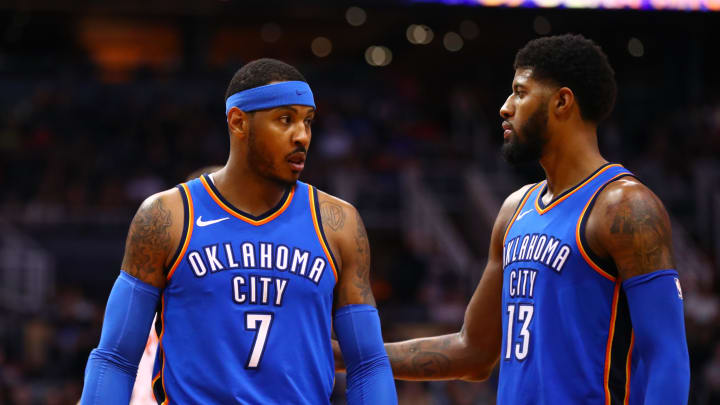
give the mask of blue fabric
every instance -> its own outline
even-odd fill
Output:
[[[334,327],[347,368],[347,400],[349,405],[362,404],[397,404],[397,396],[391,368],[383,343],[378,313],[376,309],[368,305],[346,305],[337,310],[334,319]]]
[[[85,372],[85,381],[81,401],[81,405],[94,404],[119,404],[128,405],[137,372],[137,367],[145,347],[160,294],[160,290],[121,271],[112,289],[107,303],[100,342],[97,348],[92,351],[89,357]]]
[[[503,242],[502,341],[499,364],[500,369],[497,399],[497,404],[530,405],[581,404],[586,405],[605,405],[609,396],[612,404],[624,403],[627,373],[634,380],[638,367],[635,356],[630,359],[629,374],[626,367],[631,339],[631,322],[625,299],[614,276],[597,272],[583,255],[577,236],[582,230],[581,216],[601,188],[608,182],[630,173],[621,166],[608,164],[562,195],[556,196],[555,203],[543,206],[542,197],[545,181],[528,191],[527,200],[518,207]],[[642,405],[642,392],[630,389],[628,405]],[[609,334],[612,330],[613,335],[611,351],[606,364]],[[604,371],[609,364],[610,370],[607,388],[604,379]],[[614,315],[615,326],[610,325]]]
[[[298,81],[287,81],[278,83],[270,84],[246,90],[231,95],[226,101],[226,117],[232,107],[237,107],[241,110],[247,112],[272,108],[289,105],[303,105],[315,108],[315,104],[313,94],[309,86],[306,82]]]
[[[158,401],[166,394],[170,404],[286,404],[329,405],[335,376],[332,346],[332,314],[333,292],[336,282],[331,260],[326,254],[314,226],[310,201],[318,192],[307,184],[298,181],[276,207],[260,216],[253,216],[232,206],[213,185],[210,176],[204,175],[187,183],[194,216],[189,225],[191,234],[186,250],[163,291],[162,334],[153,380],[157,379],[155,394]]]
[[[646,390],[645,405],[658,404],[686,404],[688,400],[690,376],[689,358],[686,339],[683,311],[683,300],[677,272],[673,270],[661,270],[638,276],[626,280],[623,285],[628,301],[635,338],[635,351],[646,366]]]

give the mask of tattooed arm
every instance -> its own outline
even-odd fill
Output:
[[[334,307],[337,309],[343,306],[353,304],[364,304],[375,306],[375,302],[370,285],[370,249],[369,242],[364,224],[357,210],[348,203],[320,191],[319,196],[321,216],[324,230],[327,234],[329,243],[338,264],[338,282],[335,289]]]
[[[525,186],[508,197],[501,208],[492,230],[488,260],[481,279],[466,309],[463,326],[459,332],[447,335],[416,339],[402,342],[385,344],[392,365],[395,378],[409,380],[436,380],[459,379],[470,381],[480,381],[488,378],[499,356],[502,330],[501,318],[502,260],[503,240],[506,227],[522,197],[529,186]]]
[[[184,211],[181,198],[178,189],[172,189],[154,195],[146,199],[141,205],[131,223],[127,238],[121,269],[138,279],[159,288],[164,288],[166,281],[164,271],[177,247],[181,237]]]
[[[679,279],[673,258],[670,223],[668,215],[659,199],[646,187],[633,178],[627,178],[611,183],[600,195],[588,221],[586,236],[591,248],[602,257],[612,259],[617,268],[623,292],[627,300],[633,331],[632,356],[642,362],[646,371],[644,404],[686,404],[688,399],[690,376],[689,358],[685,333],[682,297]]]
[[[617,267],[621,280],[663,269],[674,268],[670,222],[668,214],[657,196],[645,186],[634,178],[622,178],[608,185],[599,196],[589,218],[586,233],[588,243],[595,254],[601,257],[611,259]]]
[[[161,290],[165,285],[164,269],[179,239],[178,223],[182,226],[183,209],[178,190],[171,190],[148,198],[142,205],[133,219],[127,239],[122,269],[110,293],[106,307],[101,336],[99,344],[90,354],[86,368],[85,379],[81,401],[82,405],[93,404],[125,404],[129,402],[140,359],[143,352]]]
[[[397,404],[397,397],[391,367],[383,343],[379,319],[370,285],[370,251],[368,237],[363,223],[357,210],[347,203],[323,193],[319,197],[323,227],[328,234],[328,238],[338,263],[340,270],[334,296],[334,320],[333,324],[344,360],[347,364],[347,394],[348,404]]]

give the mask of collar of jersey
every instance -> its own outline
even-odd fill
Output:
[[[546,206],[542,201],[542,196],[547,192],[547,180],[543,181],[542,186],[536,196],[535,201],[535,207],[538,213],[542,215],[569,197],[574,193],[589,183],[604,172],[612,167],[621,167],[621,164],[615,164],[607,163],[601,166],[586,178],[569,189],[565,191],[555,198]]]
[[[239,209],[234,206],[223,197],[207,174],[203,174],[200,179],[207,192],[218,205],[233,216],[255,226],[266,224],[279,216],[288,208],[294,195],[296,186],[288,187],[280,201],[277,205],[265,213],[258,216],[254,216]]]

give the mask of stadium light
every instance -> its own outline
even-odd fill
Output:
[[[628,52],[629,52],[631,56],[636,57],[638,58],[643,56],[644,54],[644,47],[643,43],[637,38],[633,37],[628,41]]]
[[[425,25],[419,24],[412,24],[407,28],[406,32],[406,36],[409,42],[416,45],[425,45],[431,43],[434,37],[434,34],[431,28]]]
[[[331,53],[332,49],[332,42],[328,38],[320,36],[314,39],[311,44],[311,49],[314,55],[318,57],[326,57]]]
[[[353,6],[347,9],[345,15],[347,21],[350,25],[355,26],[361,26],[366,22],[367,16],[366,12],[360,7]]]
[[[464,42],[461,36],[456,33],[451,31],[445,34],[443,38],[443,43],[446,49],[451,52],[456,52],[462,49]]]
[[[392,60],[392,52],[387,47],[381,46],[371,46],[366,49],[365,54],[365,58],[367,63],[372,66],[376,66],[380,67],[389,65]]]

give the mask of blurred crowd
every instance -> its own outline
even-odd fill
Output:
[[[228,146],[222,95],[235,67],[187,76],[158,77],[142,69],[125,84],[106,84],[84,69],[70,70],[57,75],[0,78],[0,211],[1,227],[11,227],[27,235],[53,256],[51,288],[39,309],[27,310],[6,302],[0,316],[0,404],[73,404],[79,399],[87,354],[98,342],[105,301],[119,264],[124,235],[132,213],[146,196],[175,185],[199,167],[224,163]],[[304,180],[330,192],[339,192],[332,173],[345,173],[358,191],[351,200],[367,217],[375,264],[373,286],[382,314],[387,341],[459,329],[470,291],[467,283],[478,280],[482,263],[470,280],[449,271],[400,228],[372,220],[373,213],[402,210],[398,175],[406,168],[419,167],[424,174],[470,166],[492,173],[503,172],[515,180],[512,189],[541,178],[537,166],[512,169],[499,159],[500,122],[495,113],[507,94],[485,91],[482,77],[459,81],[447,76],[445,85],[431,85],[411,72],[377,72],[343,63],[324,70],[299,64],[315,91],[319,112]],[[609,160],[623,162],[659,195],[673,217],[697,243],[698,252],[712,259],[712,253],[697,225],[695,196],[697,176],[693,162],[701,161],[720,166],[720,102],[709,100],[657,115],[638,118],[626,111],[633,105],[623,94],[623,82],[616,112],[600,129],[601,149]],[[714,270],[686,286],[687,333],[692,365],[692,404],[720,404],[720,296]],[[434,383],[398,382],[401,404],[493,404],[497,375],[485,383],[442,382]],[[108,248],[67,252],[70,239],[95,242]],[[14,270],[1,256],[3,275]],[[344,382],[340,376],[336,387],[341,390]],[[343,403],[341,394],[333,402]]]

